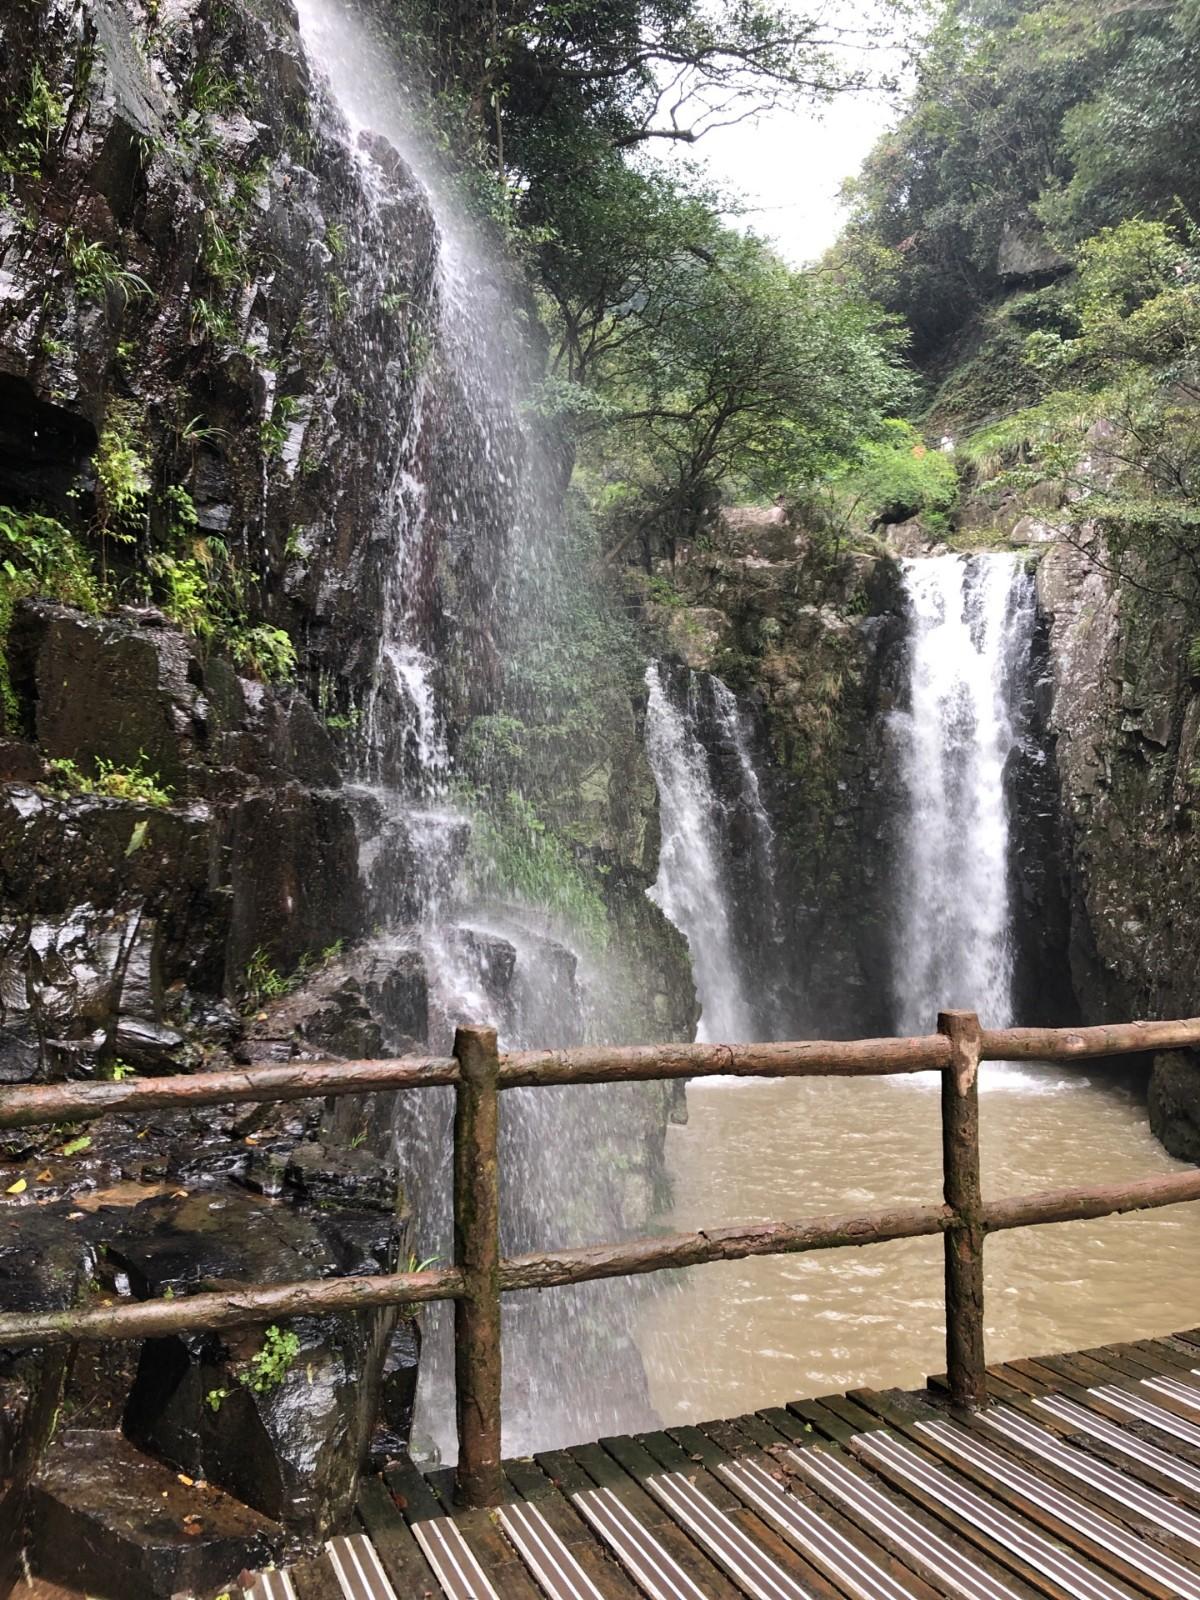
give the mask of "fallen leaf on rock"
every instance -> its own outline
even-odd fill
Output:
[[[186,1486],[194,1486],[195,1482],[194,1478],[182,1473],[178,1473],[178,1481]]]
[[[26,1179],[22,1177],[7,1188],[5,1193],[17,1195],[25,1192],[28,1186]]]

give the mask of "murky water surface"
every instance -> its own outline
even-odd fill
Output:
[[[928,1373],[944,1370],[941,1240],[935,1237],[843,1250],[715,1264],[680,1273],[673,1288],[646,1303],[638,1331],[654,1404],[665,1423],[695,1421],[863,1384],[920,1386]],[[871,1210],[885,1203],[940,1202],[940,1124],[937,1080],[913,1079],[710,1082],[689,1086],[690,1122],[669,1133],[667,1154],[675,1185],[673,1209],[660,1220],[669,1229]],[[1151,1213],[1018,1230],[988,1239],[986,1316],[989,1360],[1083,1348],[1119,1339],[1146,1337],[1200,1324],[1200,1206],[1199,1202]],[[1150,1134],[1137,1086],[1119,1070],[985,1065],[981,1116],[985,1196],[997,1198],[1043,1188],[1152,1176],[1179,1168]]]

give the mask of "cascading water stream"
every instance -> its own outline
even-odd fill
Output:
[[[1018,555],[979,554],[907,560],[903,568],[911,622],[909,706],[893,716],[890,729],[905,797],[896,877],[899,905],[894,972],[897,1034],[927,1034],[940,1008],[976,1010],[987,1027],[1011,1024],[1014,953],[1012,934],[1010,822],[1004,770],[1017,740],[1013,697],[1030,654],[1035,616],[1034,586]]]
[[[752,1017],[740,983],[719,825],[720,806],[710,778],[706,751],[696,733],[689,676],[689,704],[686,711],[674,703],[660,663],[647,669],[646,744],[659,793],[662,834],[658,876],[649,894],[688,941],[701,1012],[697,1037],[706,1041],[731,1042],[749,1039]]]
[[[776,844],[741,709],[729,687],[716,677],[688,672],[680,681],[660,662],[647,668],[646,748],[658,789],[662,834],[658,874],[649,894],[688,941],[701,1013],[697,1037],[708,1042],[747,1041],[774,1037],[782,937],[777,890]]]
[[[541,570],[561,519],[556,488],[526,403],[537,366],[522,341],[525,316],[493,241],[472,224],[440,159],[421,134],[421,113],[386,49],[345,0],[296,0],[303,41],[313,68],[328,80],[366,196],[378,195],[380,237],[404,220],[394,184],[415,183],[412,204],[431,213],[437,234],[431,311],[421,372],[381,370],[380,384],[403,386],[409,427],[397,444],[391,493],[373,517],[385,567],[381,638],[363,718],[359,782],[366,802],[361,861],[386,946],[418,947],[429,988],[429,1042],[444,1051],[457,1023],[494,1024],[504,1045],[565,1046],[583,1041],[588,1011],[589,952],[571,930],[530,905],[473,904],[461,870],[472,820],[456,803],[445,700],[445,644],[436,622],[439,569],[451,568],[462,667],[478,683],[496,683],[515,608],[535,605],[513,589]],[[630,1288],[599,1282],[549,1296],[509,1296],[504,1303],[505,1449],[517,1453],[650,1423],[640,1361],[630,1342]],[[513,1091],[503,1097],[503,1248],[509,1253],[592,1241],[613,1234],[599,1201],[616,1186],[605,1162],[621,1162],[640,1136],[639,1088]],[[452,1104],[448,1091],[404,1096],[396,1117],[396,1147],[418,1228],[418,1253],[447,1260],[451,1247],[449,1180]],[[453,1443],[452,1357],[448,1308],[432,1307],[425,1320],[416,1432],[443,1451]],[[397,175],[391,146],[412,176]]]

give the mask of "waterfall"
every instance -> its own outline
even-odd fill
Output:
[[[381,637],[362,722],[357,782],[363,801],[361,864],[383,946],[420,954],[428,984],[430,1044],[445,1052],[458,1023],[494,1024],[504,1046],[567,1046],[582,1042],[589,1012],[588,986],[605,987],[583,940],[537,905],[473,904],[462,871],[473,827],[456,791],[447,710],[453,678],[468,714],[493,700],[517,616],[548,626],[537,599],[560,523],[559,491],[527,403],[539,366],[524,337],[528,316],[509,277],[501,245],[472,222],[440,157],[421,134],[422,114],[387,50],[345,0],[296,0],[302,39],[313,70],[327,78],[380,240],[396,236],[408,204],[427,208],[437,229],[429,325],[419,331],[409,368],[380,366],[381,392],[400,396],[407,429],[394,443],[390,493],[372,512],[372,535],[385,570]],[[639,1359],[631,1341],[631,1296],[650,1290],[598,1282],[548,1295],[508,1295],[504,1309],[504,1447],[513,1454],[566,1444],[599,1431],[627,1432],[653,1421]],[[637,1154],[649,1114],[643,1086],[515,1091],[504,1096],[502,1123],[502,1247],[509,1254],[612,1237],[619,1167],[636,1193]],[[446,1261],[451,1249],[449,1090],[401,1096],[393,1134],[418,1228],[417,1253]],[[441,1305],[426,1310],[415,1432],[422,1445],[449,1452],[453,1442],[451,1314]],[[452,620],[440,614],[442,582],[451,593]],[[644,1232],[645,1214],[629,1217],[628,1231]]]
[[[659,793],[662,838],[657,879],[648,893],[688,941],[701,1012],[697,1037],[709,1042],[738,1042],[773,1036],[782,938],[776,888],[776,845],[741,709],[726,684],[710,675],[687,672],[679,683],[661,661],[647,668],[646,748]]]
[[[903,569],[910,619],[908,707],[892,716],[890,728],[903,790],[897,881],[899,899],[893,979],[898,1034],[928,1034],[940,1008],[976,1010],[986,1027],[1011,1025],[1014,952],[1012,936],[1010,823],[1004,771],[1017,741],[1014,713],[1017,686],[1030,652],[1035,616],[1033,584],[1017,554],[979,554],[907,560]]]

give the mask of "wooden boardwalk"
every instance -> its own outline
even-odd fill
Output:
[[[367,1483],[359,1507],[360,1531],[332,1541],[315,1561],[256,1577],[247,1600],[718,1600],[1181,1600],[1200,1600],[1200,1329],[1171,1337],[989,1367],[990,1407],[974,1414],[952,1412],[937,1378],[926,1393],[858,1391],[790,1404],[725,1421],[617,1438],[505,1463],[508,1502],[493,1511],[454,1509],[450,1473],[421,1474],[407,1464]]]

